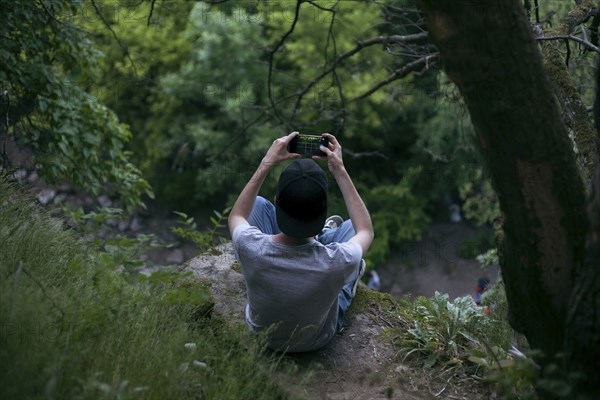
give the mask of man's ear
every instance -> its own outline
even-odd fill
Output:
[[[273,201],[273,205],[274,203],[276,206],[277,202],[277,195],[274,195]]]

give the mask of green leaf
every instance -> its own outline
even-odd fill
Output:
[[[436,353],[431,353],[424,361],[424,365],[423,363],[424,368],[430,368],[434,366],[438,360],[438,354]]]

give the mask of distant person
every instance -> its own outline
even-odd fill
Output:
[[[478,282],[476,290],[476,294],[474,299],[477,305],[481,305],[481,298],[483,293],[489,288],[490,284],[490,279],[486,277],[478,278]]]
[[[242,266],[247,288],[246,322],[254,332],[266,332],[269,347],[276,350],[295,352],[311,351],[326,345],[342,327],[344,314],[355,296],[358,283],[366,267],[362,257],[371,244],[374,234],[368,211],[343,164],[341,146],[333,135],[323,134],[329,141],[329,145],[320,147],[326,156],[314,156],[310,159],[299,159],[302,155],[289,152],[289,142],[299,134],[294,132],[274,141],[256,171],[239,196],[230,213],[228,224],[233,240],[236,256]],[[314,160],[326,160],[329,170],[335,179],[343,196],[351,220],[344,221],[338,216],[327,217],[327,198],[328,184],[326,174]],[[271,168],[283,161],[298,158],[281,173],[273,203],[257,195]]]
[[[452,203],[449,208],[450,214],[450,218],[451,222],[457,223],[462,221],[462,219],[460,211],[460,206],[456,204]]]
[[[380,290],[381,284],[380,278],[378,274],[375,270],[371,270],[369,274],[367,286],[373,290],[378,291]]]

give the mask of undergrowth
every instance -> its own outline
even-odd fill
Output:
[[[491,309],[488,316],[483,306],[478,306],[470,296],[460,297],[451,302],[448,295],[437,292],[430,298],[402,299],[398,318],[404,322],[401,328],[392,330],[387,336],[393,337],[401,362],[419,362],[424,373],[431,380],[444,380],[450,386],[459,382],[469,382],[473,385],[490,385],[489,389],[504,398],[527,399],[534,398],[534,386],[538,377],[537,365],[533,360],[518,349],[528,349],[525,339],[514,332],[508,323],[506,299],[501,279],[484,297],[483,304]]]
[[[173,274],[159,275],[133,283],[123,268],[125,254],[112,249],[102,250],[64,227],[64,223],[38,207],[15,185],[0,174],[0,398],[97,399],[280,398],[287,397],[271,376],[279,361],[263,351],[263,344],[250,339],[245,329],[235,329],[210,317],[208,291],[200,286],[178,285]]]

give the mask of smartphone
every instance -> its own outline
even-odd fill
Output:
[[[319,156],[324,157],[327,155],[319,149],[321,145],[328,146],[329,142],[327,138],[322,136],[306,135],[298,135],[290,141],[288,151],[291,153],[296,153],[301,154],[304,156]]]

